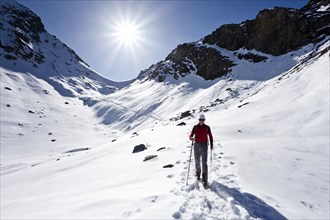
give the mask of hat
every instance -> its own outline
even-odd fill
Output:
[[[202,114],[199,116],[199,120],[205,120],[205,116],[206,115]]]

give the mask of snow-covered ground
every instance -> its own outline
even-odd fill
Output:
[[[329,219],[329,112],[329,51],[309,58],[310,51],[325,50],[329,45],[329,40],[316,50],[310,45],[295,53],[277,57],[269,57],[269,62],[254,65],[247,63],[240,65],[246,69],[235,69],[231,75],[215,81],[204,81],[192,74],[175,82],[169,79],[162,83],[152,81],[142,82],[138,80],[127,87],[108,95],[65,97],[45,81],[28,73],[15,72],[1,67],[1,218],[23,218],[40,219],[51,218],[164,219],[311,219]],[[188,139],[188,135],[201,109],[206,112],[207,123],[211,126],[215,140],[215,148],[210,166],[210,190],[205,190],[193,177],[194,170],[192,161],[188,186],[186,181],[191,143]],[[170,119],[187,110],[191,110],[192,116],[175,121]],[[132,154],[133,147],[142,143],[149,147],[145,151]],[[143,162],[147,155],[158,155],[153,159]],[[186,126],[176,126],[181,122],[185,122]],[[171,163],[173,168],[162,168]],[[248,76],[245,80],[241,75]],[[263,74],[261,78],[254,78]]]

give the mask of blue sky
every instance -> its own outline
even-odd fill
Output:
[[[279,6],[299,8],[306,4],[308,0],[247,0],[199,1],[94,1],[80,0],[63,1],[19,0],[20,3],[26,6],[40,16],[48,32],[56,36],[70,47],[97,72],[112,80],[121,81],[135,78],[140,71],[163,59],[179,44],[198,40],[223,24],[232,23],[239,23],[247,19],[253,19],[261,9]],[[128,27],[134,31],[123,32]],[[125,35],[134,35],[133,40]]]

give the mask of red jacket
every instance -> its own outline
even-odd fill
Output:
[[[209,137],[210,141],[210,145],[213,146],[213,138],[211,130],[209,126],[205,124],[202,125],[198,124],[194,126],[190,135],[190,137],[193,137],[195,134],[195,142],[207,142],[207,134]]]

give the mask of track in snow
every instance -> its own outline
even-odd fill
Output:
[[[201,183],[194,179],[192,174],[189,179],[191,183],[186,187],[187,167],[181,174],[181,181],[177,183],[182,186],[180,190],[174,188],[172,191],[175,195],[184,197],[184,201],[177,211],[173,213],[172,217],[176,219],[279,219],[277,220],[286,219],[282,214],[259,198],[249,193],[240,192],[235,181],[235,175],[227,175],[223,176],[221,173],[222,169],[225,169],[227,165],[223,165],[223,152],[221,152],[221,147],[220,145],[214,149],[212,169],[210,166],[210,159],[208,162],[211,170],[210,177],[210,188],[205,190]],[[194,173],[194,160],[193,158],[190,166],[193,175]],[[230,161],[230,165],[234,165],[234,162]],[[186,164],[190,163],[188,160]],[[231,187],[225,186],[230,185]]]

